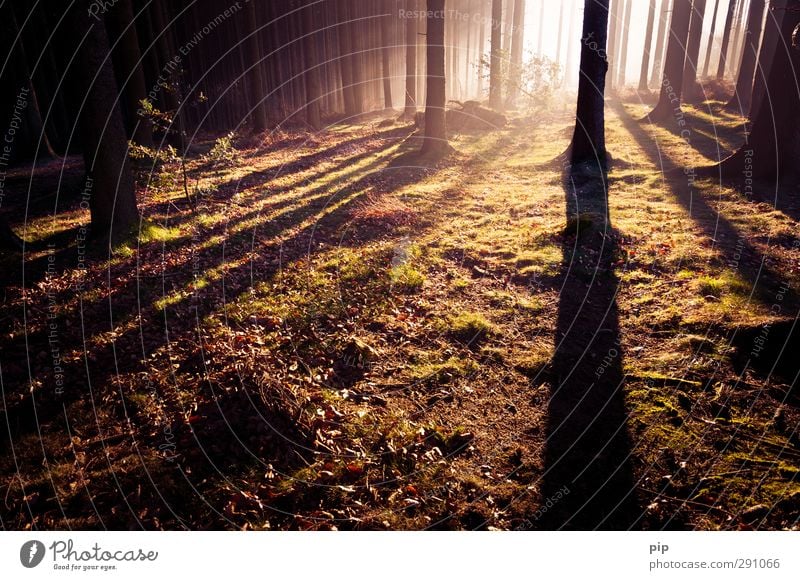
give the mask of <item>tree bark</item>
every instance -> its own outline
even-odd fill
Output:
[[[134,180],[127,154],[127,140],[121,112],[117,103],[119,95],[109,55],[109,44],[103,20],[87,18],[90,0],[80,0],[73,8],[73,31],[88,31],[78,54],[80,66],[80,93],[86,95],[80,110],[81,141],[87,176],[83,194],[89,198],[93,237],[111,242],[122,239],[138,221]]]
[[[489,107],[499,110],[502,106],[502,70],[501,51],[502,10],[503,4],[502,0],[492,0],[491,35],[490,87]],[[430,54],[430,43],[428,50]]]
[[[609,13],[609,0],[585,0],[583,30],[582,39],[592,39],[582,43],[580,62],[580,72],[575,126],[570,149],[570,158],[572,163],[597,162],[604,166],[606,158],[604,115],[605,104],[604,97],[608,61],[606,57],[607,32]]]
[[[439,156],[449,151],[446,130],[446,94],[444,34],[445,20],[445,0],[427,0],[428,15],[427,20],[427,90],[425,120],[425,136],[421,151],[424,156]]]
[[[661,78],[663,61],[667,43],[666,34],[671,13],[670,0],[661,0],[660,11],[659,25],[654,52],[654,56],[649,85],[651,87],[657,87]]]
[[[716,31],[716,26],[718,15],[720,0],[716,0],[711,23],[706,51],[702,76],[703,78],[707,78],[710,64],[710,60]]]
[[[698,96],[700,89],[697,83],[697,72],[699,65],[699,57],[704,21],[704,17],[706,5],[706,0],[694,0],[687,44],[686,57],[684,64],[683,77],[683,90],[685,95],[694,97]]]
[[[615,73],[618,69],[618,63],[617,59],[621,24],[621,20],[624,16],[624,0],[610,0],[610,29],[608,33],[607,40],[608,51],[607,52],[607,58],[609,70],[608,79],[608,84],[609,88],[615,88]],[[586,42],[583,38],[581,42]],[[619,7],[622,7],[622,12]]]
[[[652,37],[654,25],[656,6],[656,0],[650,0],[650,2],[645,34],[645,41],[638,90],[644,92],[648,90],[648,79],[651,51]]]
[[[752,100],[753,84],[761,39],[764,17],[765,0],[751,0],[744,39],[744,48],[734,93],[727,106],[740,111],[743,116],[748,116]]]
[[[383,86],[384,106],[387,111],[393,109],[392,86],[391,53],[392,49],[391,44],[391,24],[393,20],[393,15],[390,6],[386,5],[386,12],[387,14],[380,19],[381,45],[381,63]]]
[[[142,56],[135,24],[131,0],[119,0],[118,4],[109,10],[109,15],[114,19],[114,26],[119,36],[119,59],[122,67],[121,76],[123,80],[122,90],[132,142],[147,147],[153,147],[153,131],[150,119],[144,117],[140,117],[138,113],[141,109],[141,101],[147,97],[147,91],[145,77],[142,65]]]
[[[800,51],[792,47],[792,34],[800,19],[800,0],[777,0],[773,5],[772,9],[778,25],[779,35],[774,60],[767,79],[767,90],[770,97],[755,113],[752,128],[746,142],[739,151],[721,162],[718,170],[726,177],[749,177],[747,172],[752,171],[753,178],[765,178],[776,184],[784,177],[797,172],[797,161],[800,150],[798,139],[800,132],[800,88],[797,83],[800,70]]]
[[[417,25],[417,19],[406,16],[405,20],[406,48],[406,69],[404,118],[413,119],[416,113],[417,107],[416,87],[417,83]],[[417,10],[417,0],[406,0],[406,11],[413,13]]]
[[[766,83],[775,59],[775,55],[779,47],[781,21],[773,3],[770,3],[761,45],[758,54],[757,67],[753,85],[749,115],[751,120],[759,110],[763,102],[766,91]]]
[[[626,75],[628,48],[628,44],[630,28],[632,6],[633,0],[626,0],[625,5],[625,14],[622,34],[621,49],[617,83],[619,87],[624,87],[626,80]]]
[[[515,0],[513,10],[513,23],[511,45],[511,57],[509,75],[510,74],[507,104],[510,106],[514,106],[519,95],[519,91],[521,83],[523,53],[525,4],[524,0]]]
[[[249,36],[247,40],[250,71],[249,85],[251,93],[253,132],[260,133],[267,129],[268,121],[266,100],[262,90],[264,85],[263,78],[261,53],[258,40],[259,34],[259,22],[256,10],[256,2],[248,2],[247,7],[247,32]]]
[[[720,58],[717,71],[717,79],[719,80],[723,79],[727,63],[727,52],[729,47],[730,39],[734,23],[734,17],[737,3],[742,0],[730,0],[728,7],[725,26],[720,52]]]
[[[314,4],[314,0],[306,0],[306,5],[303,11],[303,31],[306,35],[305,48],[305,78],[306,122],[315,130],[321,129],[320,102],[322,95],[318,53],[319,47],[319,31],[317,27],[315,16],[319,16],[318,4]]]
[[[648,116],[649,120],[653,122],[661,122],[679,113],[683,89],[683,74],[692,5],[692,0],[674,0],[669,37],[659,100],[655,108]]]

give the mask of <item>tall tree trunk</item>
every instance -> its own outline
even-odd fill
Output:
[[[565,84],[568,86],[572,86],[572,80],[574,77],[575,61],[575,46],[580,40],[575,37],[575,25],[577,18],[577,10],[576,3],[573,2],[570,17],[567,45],[567,55],[565,69]]]
[[[607,82],[609,88],[614,88],[616,84],[615,81],[615,73],[619,67],[617,57],[619,44],[621,25],[621,20],[624,16],[624,0],[610,0],[610,29],[608,33],[607,43],[608,47],[607,57],[609,69],[608,73]],[[587,42],[588,39],[582,38],[582,42]]]
[[[445,0],[427,0],[427,90],[425,120],[425,137],[421,151],[423,155],[438,156],[446,153],[449,149],[446,131],[446,94],[444,34],[445,20]]]
[[[392,52],[391,39],[391,23],[394,21],[390,3],[384,3],[386,6],[386,15],[382,17],[380,26],[382,47],[381,48],[381,58],[383,85],[384,108],[388,110],[393,110],[392,85],[391,52]]]
[[[730,40],[734,24],[734,19],[737,3],[742,0],[729,0],[729,3],[726,17],[725,28],[723,32],[723,37],[720,52],[720,58],[717,71],[717,79],[719,80],[723,79],[727,64],[727,54],[729,47]]]
[[[648,78],[650,62],[652,38],[656,8],[656,0],[650,0],[648,17],[645,34],[645,41],[638,90],[643,92],[648,90]]]
[[[524,0],[514,0],[513,13],[513,23],[511,45],[511,58],[509,70],[509,90],[507,102],[509,106],[514,106],[519,95],[519,91],[521,83],[524,36],[524,27],[525,5]]]
[[[486,22],[485,18],[486,10],[486,4],[485,0],[479,0],[481,9],[479,24],[480,29],[479,34],[478,67],[478,94],[480,99],[482,99],[484,95],[484,80],[486,44]]]
[[[683,90],[685,95],[690,96],[698,96],[700,89],[697,83],[697,72],[699,65],[699,57],[702,38],[706,0],[694,0],[690,25],[683,75]]]
[[[502,0],[492,0],[491,35],[490,87],[490,91],[489,106],[495,109],[500,109],[502,106],[502,69],[501,48],[502,14],[503,3]],[[428,50],[430,55],[430,43]],[[430,64],[430,57],[428,61]]]
[[[662,75],[662,67],[667,43],[666,34],[671,14],[671,0],[661,0],[661,4],[659,10],[660,14],[658,31],[654,51],[654,56],[649,85],[651,87],[657,87]]]
[[[720,4],[720,0],[715,0],[715,5],[712,18],[704,62],[702,77],[707,79],[709,69],[712,50],[714,43],[719,8]]]
[[[723,176],[735,177],[746,176],[751,169],[753,177],[769,179],[773,183],[778,183],[784,177],[792,173],[797,173],[797,160],[800,155],[800,115],[800,87],[798,81],[800,70],[800,51],[792,47],[792,35],[800,19],[800,0],[775,0],[772,9],[779,31],[776,51],[766,84],[770,100],[764,103],[758,111],[754,111],[754,121],[746,142],[739,151],[721,162],[719,169]]]
[[[262,72],[263,68],[260,49],[258,40],[259,36],[259,22],[256,9],[256,2],[248,2],[247,7],[247,31],[249,35],[247,39],[250,70],[249,86],[251,91],[251,102],[253,103],[252,118],[254,132],[261,133],[267,129],[268,123],[266,99],[262,88],[264,84]]]
[[[123,80],[122,92],[126,109],[128,122],[131,128],[131,139],[137,144],[148,147],[153,147],[152,122],[146,117],[140,117],[138,113],[142,109],[141,101],[147,97],[147,91],[145,77],[142,65],[142,56],[136,28],[131,0],[119,0],[117,4],[109,10],[108,14],[113,19],[116,30],[119,35],[119,59],[122,67],[121,76]]]
[[[541,58],[543,54],[544,23],[545,21],[544,15],[545,11],[545,0],[540,0],[539,25],[539,33],[537,51],[537,56]]]
[[[562,61],[563,29],[564,28],[565,4],[563,1],[560,5],[559,18],[557,39],[556,60],[556,64],[563,69]]]
[[[319,5],[312,0],[306,0],[306,5],[303,11],[303,31],[306,36],[305,45],[305,81],[306,121],[315,131],[321,128],[320,102],[322,94],[318,54],[319,46]]]
[[[164,4],[160,2],[152,2],[149,7],[149,15],[152,20],[152,27],[158,36],[156,43],[160,64],[162,71],[167,78],[163,79],[168,86],[163,86],[160,95],[163,99],[162,106],[168,111],[174,114],[173,129],[170,139],[171,143],[182,153],[185,149],[184,126],[184,108],[174,86],[177,85],[172,77],[173,72],[165,69],[172,61],[176,52],[171,45],[173,31],[168,27],[164,13]]]
[[[730,71],[731,76],[735,79],[738,75],[738,65],[740,64],[741,52],[741,42],[744,27],[742,24],[744,11],[749,0],[740,0],[738,4],[734,22],[731,52],[729,56],[729,61],[732,67]]]
[[[761,39],[764,17],[765,0],[751,0],[744,39],[744,50],[734,93],[727,107],[739,110],[744,117],[749,114],[753,90],[753,84]]]
[[[604,165],[606,156],[604,119],[605,104],[604,99],[606,76],[608,69],[608,62],[605,56],[609,11],[609,0],[585,0],[583,28],[582,39],[592,38],[591,42],[583,41],[581,51],[580,72],[577,105],[576,122],[570,149],[570,158],[573,163],[590,162],[598,162]]]
[[[761,108],[767,88],[766,84],[774,62],[776,51],[781,49],[779,43],[781,36],[781,20],[775,2],[770,2],[767,14],[766,23],[758,56],[749,112],[749,116],[752,120]]]
[[[686,59],[686,50],[692,6],[692,0],[674,0],[669,37],[659,100],[655,108],[648,116],[649,120],[653,122],[661,122],[673,116],[680,111],[680,107],[683,89],[683,77],[684,63]]]
[[[622,32],[621,49],[617,82],[619,87],[624,87],[626,82],[626,74],[629,36],[631,20],[631,15],[633,0],[625,0],[625,14]]]
[[[138,213],[133,175],[127,155],[127,140],[121,112],[117,103],[119,95],[109,55],[109,45],[106,30],[102,19],[87,18],[90,2],[86,0],[81,0],[73,7],[73,30],[82,36],[85,30],[86,36],[79,50],[80,76],[79,94],[85,95],[80,111],[80,132],[87,177],[83,194],[89,197],[93,237],[111,242],[122,239],[138,221]]]
[[[405,21],[406,65],[405,99],[404,118],[413,119],[416,113],[417,107],[416,87],[417,83],[417,22],[417,18],[406,16]],[[406,11],[414,14],[417,9],[417,0],[406,0]]]
[[[337,11],[337,31],[339,43],[339,59],[342,81],[342,89],[345,108],[345,115],[349,118],[354,117],[357,113],[357,106],[355,99],[353,65],[352,52],[353,52],[348,10],[348,4],[345,2],[339,2],[335,4]]]

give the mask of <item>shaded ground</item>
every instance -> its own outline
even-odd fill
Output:
[[[201,191],[195,213],[167,171],[155,176],[141,201],[145,220],[137,241],[116,249],[111,258],[85,253],[74,241],[87,217],[69,195],[54,220],[45,207],[31,213],[26,235],[32,243],[23,263],[5,258],[4,302],[0,313],[4,426],[0,464],[0,521],[4,528],[210,528],[337,529],[796,528],[800,509],[797,365],[787,356],[795,343],[800,257],[796,192],[758,187],[749,199],[729,186],[689,179],[691,169],[725,154],[740,144],[740,121],[712,103],[688,111],[693,138],[637,122],[647,109],[633,104],[612,107],[607,138],[615,161],[607,176],[551,162],[567,146],[571,119],[553,114],[546,121],[515,119],[501,131],[454,136],[455,154],[436,165],[423,165],[410,153],[417,148],[412,126],[381,126],[378,118],[313,136],[282,135],[225,156],[198,158],[189,165],[193,190]]]

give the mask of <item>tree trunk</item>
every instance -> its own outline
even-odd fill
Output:
[[[503,4],[502,0],[492,0],[491,35],[490,87],[489,107],[499,110],[502,106],[502,70],[501,51],[502,10]],[[430,55],[430,43],[428,50]],[[430,64],[430,57],[428,61]]]
[[[597,162],[604,166],[606,157],[604,118],[604,94],[608,62],[605,56],[609,10],[609,0],[585,0],[583,31],[582,38],[593,40],[582,44],[580,62],[580,71],[575,128],[571,144],[570,157],[572,163]]]
[[[771,183],[779,183],[782,178],[792,173],[797,173],[798,143],[800,132],[800,89],[797,75],[800,70],[800,50],[792,48],[792,34],[800,19],[800,0],[777,0],[771,8],[779,26],[779,35],[774,60],[767,79],[767,90],[770,97],[754,114],[752,129],[741,149],[721,163],[719,169],[723,176],[749,178],[748,172],[752,169],[752,177],[769,179]]]
[[[387,5],[386,16],[381,17],[380,27],[382,48],[381,46],[381,62],[383,85],[384,107],[387,110],[393,110],[392,85],[391,52],[392,51],[391,40],[391,24],[393,21],[393,16],[391,8]]]
[[[521,83],[524,35],[524,18],[525,4],[524,0],[515,0],[513,10],[513,23],[511,45],[511,58],[509,74],[509,89],[507,104],[513,107],[516,103],[519,93]]]
[[[716,0],[712,18],[711,27],[709,34],[702,76],[703,78],[707,78],[710,64],[710,60],[716,31],[716,26],[718,15],[720,0]]]
[[[572,86],[572,80],[574,76],[575,45],[579,43],[579,39],[575,38],[575,22],[577,19],[577,10],[576,5],[573,1],[570,17],[567,45],[567,53],[565,69],[565,84],[568,86]]]
[[[320,102],[322,94],[318,54],[319,22],[319,5],[314,3],[314,0],[306,0],[306,5],[303,11],[303,31],[306,36],[305,45],[305,79],[306,121],[315,131],[321,128]]]
[[[706,0],[694,0],[690,22],[690,27],[683,73],[683,91],[685,95],[694,97],[699,95],[700,89],[697,83],[697,72],[699,64],[699,57],[704,21],[704,17],[706,5]]]
[[[742,0],[729,0],[729,3],[726,17],[725,28],[723,34],[722,44],[720,50],[720,58],[716,75],[718,80],[722,80],[724,76],[727,63],[727,52],[729,47],[730,39],[734,23],[734,17],[737,3]]]
[[[406,70],[404,118],[413,119],[416,113],[417,107],[416,87],[417,83],[417,23],[417,19],[412,17],[406,16],[405,21],[406,47]],[[417,0],[406,0],[406,11],[413,13],[417,10]]]
[[[80,108],[80,120],[81,140],[87,176],[83,195],[88,196],[90,206],[93,237],[111,242],[122,239],[138,221],[134,180],[127,154],[127,140],[120,109],[117,104],[119,95],[109,57],[109,44],[103,20],[87,18],[90,0],[83,0],[76,3],[73,12],[73,29],[79,34],[87,33],[78,55],[80,66],[80,93],[85,96]]]
[[[556,64],[560,67],[562,67],[562,51],[563,39],[564,17],[565,13],[564,2],[562,2],[560,6],[558,29],[557,39],[556,60]]]
[[[446,153],[449,149],[446,132],[445,58],[444,39],[445,15],[445,0],[427,0],[427,90],[425,120],[425,136],[422,148],[422,155],[437,156]]]
[[[659,100],[655,108],[648,116],[649,120],[653,122],[661,122],[673,116],[680,111],[680,107],[683,87],[683,74],[692,5],[692,0],[674,0],[669,37]]]
[[[729,61],[733,68],[729,71],[733,79],[738,78],[738,66],[740,62],[741,54],[741,39],[743,35],[743,26],[742,24],[744,11],[746,7],[748,0],[740,0],[738,4],[734,21],[731,53],[729,57]]]
[[[544,23],[545,21],[544,15],[545,11],[545,0],[540,0],[539,25],[539,34],[537,50],[537,56],[541,58],[543,54]]]
[[[651,52],[652,36],[654,25],[656,6],[656,0],[650,0],[648,18],[646,27],[644,48],[638,90],[645,92],[648,90],[648,78]]]
[[[142,66],[142,56],[138,39],[131,0],[119,0],[118,4],[109,10],[109,14],[113,19],[116,30],[119,35],[119,59],[122,67],[121,76],[123,80],[122,90],[127,116],[131,129],[130,133],[132,141],[142,146],[153,147],[152,125],[150,119],[144,117],[140,117],[138,113],[141,109],[141,101],[147,97],[147,91],[144,73]]]
[[[735,91],[727,106],[740,111],[743,116],[748,116],[750,109],[755,71],[759,50],[764,19],[765,0],[751,0],[744,39],[744,48]]]
[[[654,52],[654,56],[649,85],[651,87],[657,87],[661,78],[663,61],[667,43],[666,34],[671,14],[670,0],[661,0],[660,11],[659,25]]]
[[[766,90],[766,81],[769,76],[775,57],[776,52],[779,48],[780,30],[780,15],[775,9],[775,4],[771,2],[767,14],[766,23],[758,55],[757,66],[753,85],[749,115],[752,120],[760,109]]]
[[[618,69],[618,65],[617,56],[620,36],[621,20],[624,15],[624,0],[610,0],[610,29],[608,33],[607,42],[608,49],[607,54],[607,58],[609,69],[607,80],[609,88],[614,88],[616,84],[615,81],[615,73]],[[588,40],[582,37],[582,44]],[[619,7],[623,8],[622,12]]]
[[[617,83],[619,87],[624,87],[626,82],[626,75],[628,48],[628,44],[630,28],[632,6],[633,0],[626,0],[625,5],[625,14],[622,33],[621,49]]]
[[[251,92],[253,132],[261,133],[267,129],[268,123],[266,99],[263,90],[264,83],[262,71],[263,67],[258,39],[259,35],[259,22],[256,10],[256,2],[248,2],[247,7],[247,40],[250,71],[249,85]]]

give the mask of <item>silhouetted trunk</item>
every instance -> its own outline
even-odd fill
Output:
[[[699,95],[700,89],[697,83],[697,72],[699,64],[699,57],[704,21],[704,16],[706,5],[706,0],[694,0],[690,25],[683,75],[683,91],[685,95],[694,97]]]
[[[720,0],[716,0],[711,23],[708,40],[702,76],[703,78],[707,78],[709,69],[712,50],[714,43],[714,39],[716,31],[716,26],[718,15]]]
[[[306,5],[303,11],[303,29],[306,36],[304,53],[305,57],[306,121],[314,130],[319,130],[321,126],[320,101],[322,96],[318,52],[319,22],[320,10],[313,0],[306,0]]]
[[[626,75],[628,48],[628,43],[631,20],[632,0],[626,0],[625,5],[625,15],[623,25],[621,44],[621,49],[618,73],[618,86],[623,87],[626,82]]]
[[[495,109],[500,109],[502,105],[502,68],[501,53],[502,7],[503,5],[502,0],[492,0],[491,35],[490,85],[490,91],[489,106]],[[430,54],[430,44],[428,50]]]
[[[604,165],[606,156],[604,117],[604,94],[608,62],[605,56],[609,13],[608,8],[609,0],[585,0],[583,31],[582,38],[591,40],[582,42],[576,118],[576,122],[571,144],[570,158],[573,163],[588,162],[598,162]]]
[[[265,96],[263,92],[263,82],[261,53],[258,40],[259,34],[259,22],[256,9],[256,2],[248,2],[247,7],[247,41],[250,72],[249,86],[251,93],[253,131],[259,133],[265,131],[268,125],[267,108]]]
[[[670,0],[661,0],[659,24],[654,52],[654,56],[649,85],[651,87],[657,87],[662,75],[662,67],[667,43],[666,34],[671,14]]]
[[[406,48],[406,71],[405,94],[405,102],[404,117],[412,119],[416,113],[417,107],[416,98],[417,50],[417,19],[406,16],[405,20]],[[417,0],[406,0],[406,11],[413,13],[417,10]]]
[[[383,85],[384,107],[388,110],[393,109],[392,86],[391,53],[391,24],[394,20],[390,5],[388,5],[384,2],[386,9],[386,16],[383,16],[380,20],[381,44],[381,58]]]
[[[511,45],[511,60],[509,70],[510,77],[509,83],[508,105],[514,106],[519,95],[519,89],[521,85],[524,33],[524,16],[525,4],[524,0],[514,0],[513,15],[513,23]]]
[[[733,96],[727,106],[737,110],[745,117],[749,114],[753,90],[753,84],[763,25],[765,0],[751,0],[744,39],[744,47],[737,82]]]
[[[747,137],[747,141],[740,150],[720,164],[720,170],[723,176],[748,178],[750,169],[753,177],[769,179],[773,183],[790,174],[797,173],[797,160],[800,155],[800,92],[797,79],[800,72],[800,50],[792,48],[792,34],[800,19],[800,0],[777,0],[774,5],[773,14],[779,25],[779,35],[773,63],[767,79],[767,90],[770,98],[754,115],[752,130]]]
[[[781,19],[775,9],[775,4],[770,2],[760,48],[758,54],[757,64],[753,86],[749,114],[751,120],[758,112],[763,102],[766,91],[766,82],[774,62],[774,58],[779,46]]]
[[[638,91],[648,91],[648,78],[651,52],[652,36],[654,25],[656,6],[656,0],[650,0],[647,24],[646,23],[645,39]]]
[[[91,215],[93,237],[113,242],[125,236],[138,221],[134,180],[127,154],[127,140],[121,112],[117,104],[119,95],[110,59],[108,59],[109,45],[105,27],[102,19],[87,18],[90,0],[83,0],[76,3],[73,13],[73,30],[82,36],[86,31],[86,37],[79,50],[80,91],[85,97],[80,109],[80,130],[87,177],[82,195],[88,197]]]
[[[730,0],[729,2],[722,42],[720,50],[720,58],[717,71],[717,79],[719,80],[723,79],[727,63],[727,54],[734,23],[734,17],[738,0]]]
[[[649,120],[656,122],[660,122],[675,115],[680,109],[683,88],[684,66],[691,14],[692,0],[674,0],[666,56],[659,100],[655,108],[648,116]]]
[[[138,113],[142,107],[141,101],[145,99],[147,95],[146,83],[142,63],[142,56],[135,24],[131,0],[120,0],[108,13],[114,21],[114,25],[119,36],[118,52],[121,68],[122,88],[127,118],[130,128],[131,140],[140,145],[148,147],[153,147],[153,133],[151,121],[145,117],[140,117]]]
[[[427,24],[427,87],[425,121],[425,136],[422,148],[423,155],[441,155],[449,150],[446,132],[446,117],[445,112],[446,98],[445,89],[446,85],[445,72],[444,30],[445,22],[445,0],[427,0],[428,13]]]

